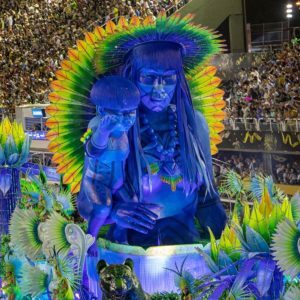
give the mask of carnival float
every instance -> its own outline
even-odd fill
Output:
[[[109,21],[104,28],[97,26],[93,32],[86,32],[84,40],[79,40],[75,49],[69,49],[68,58],[61,62],[61,68],[56,74],[57,80],[52,82],[47,113],[51,116],[47,122],[49,147],[61,178],[60,186],[50,185],[42,168],[38,176],[24,174],[20,179],[19,166],[26,162],[30,141],[18,124],[4,120],[0,127],[0,179],[1,211],[10,221],[9,229],[3,227],[1,239],[1,253],[0,276],[2,280],[2,298],[17,299],[267,299],[300,299],[300,288],[298,278],[300,267],[299,241],[300,235],[300,195],[290,198],[276,187],[272,178],[257,174],[248,182],[243,181],[238,174],[229,170],[220,188],[223,193],[227,192],[236,203],[233,212],[227,217],[214,182],[211,155],[215,154],[223,132],[224,107],[223,92],[219,87],[221,81],[216,75],[217,69],[209,64],[212,57],[222,52],[223,46],[217,33],[192,23],[193,16],[182,17],[175,15],[168,17],[161,15],[157,19],[121,18],[117,24]]]

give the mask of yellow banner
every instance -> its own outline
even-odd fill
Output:
[[[282,140],[285,145],[289,145],[293,148],[298,147],[296,146],[300,145],[300,142],[299,135],[297,135],[297,141],[296,141],[293,143],[291,135],[289,134],[284,135],[284,133],[280,133],[282,134]]]
[[[244,144],[248,142],[248,139],[251,144],[253,144],[257,139],[257,141],[261,141],[262,139],[263,138],[256,133],[255,132],[252,134],[249,132],[247,132],[244,138],[243,142]]]

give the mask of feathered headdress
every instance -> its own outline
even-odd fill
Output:
[[[56,74],[57,80],[53,81],[51,85],[53,91],[49,96],[51,104],[47,109],[47,113],[51,116],[46,124],[50,129],[47,136],[50,141],[49,150],[54,153],[53,161],[58,164],[57,172],[63,175],[63,183],[71,185],[71,190],[74,194],[79,191],[82,177],[84,154],[84,148],[81,139],[87,129],[89,121],[96,115],[95,107],[89,100],[90,91],[98,76],[106,73],[123,64],[127,54],[134,48],[142,44],[153,42],[164,42],[175,43],[180,47],[183,58],[184,68],[193,99],[194,108],[200,111],[205,117],[210,128],[211,150],[213,154],[217,152],[216,145],[222,141],[219,134],[224,128],[221,122],[226,115],[222,110],[225,105],[223,98],[224,92],[218,88],[221,79],[215,77],[216,67],[205,67],[205,65],[212,56],[220,52],[223,46],[216,33],[203,27],[191,23],[192,19],[190,15],[182,18],[178,15],[174,15],[168,18],[162,15],[155,22],[149,17],[142,21],[134,16],[128,23],[125,18],[121,17],[117,25],[110,20],[106,25],[105,29],[97,26],[94,31],[85,33],[85,40],[77,40],[77,49],[68,49],[68,59],[62,61],[61,68]]]
[[[193,18],[190,14],[183,18],[178,15],[174,15],[169,18],[163,15],[154,22],[152,18],[148,17],[141,23],[136,16],[128,23],[125,19],[121,19],[121,23],[117,25],[111,22],[105,28],[114,34],[107,36],[105,40],[98,45],[96,52],[95,66],[98,73],[102,74],[124,63],[124,59],[130,51],[136,47],[147,43],[160,42],[168,42],[180,46],[183,58],[184,70],[188,72],[200,66],[214,55],[220,52],[223,46],[220,40],[217,39],[221,36],[214,32],[200,26],[194,25],[191,22]]]

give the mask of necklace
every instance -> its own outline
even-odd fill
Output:
[[[147,144],[143,148],[144,153],[153,156],[157,157],[157,161],[150,163],[150,168],[151,174],[159,174],[161,181],[165,183],[170,185],[172,191],[176,191],[177,185],[182,181],[182,177],[180,168],[178,164],[175,159],[179,152],[179,145],[177,127],[177,121],[176,108],[173,104],[168,107],[168,113],[169,127],[167,131],[164,135],[160,136],[152,127],[149,122],[145,114],[141,113],[141,125],[142,123],[141,132],[146,133],[147,139]]]

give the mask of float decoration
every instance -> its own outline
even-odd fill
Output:
[[[10,217],[20,197],[20,173],[19,168],[28,160],[30,145],[30,137],[24,133],[23,127],[15,121],[12,124],[7,117],[0,124],[0,201],[0,233],[8,233],[8,225]]]
[[[72,194],[61,187],[57,189],[48,186],[46,177],[41,168],[40,177],[29,177],[21,181],[23,196],[13,214],[9,230],[11,239],[7,243],[7,249],[3,249],[3,258],[1,250],[1,275],[5,280],[4,284],[11,286],[5,289],[7,294],[16,295],[18,290],[21,298],[26,296],[64,299],[74,299],[75,292],[79,289],[83,270],[83,263],[87,250],[94,240],[91,236],[85,234],[78,224],[74,224],[73,214],[71,213],[73,206]],[[11,278],[10,283],[5,282],[7,278]]]
[[[300,235],[296,225],[299,221],[299,196],[295,195],[290,201],[280,190],[276,188],[272,178],[259,175],[254,176],[249,184],[245,184],[236,173],[230,171],[225,182],[228,192],[236,196],[243,195],[242,209],[237,216],[237,209],[223,232],[218,242],[211,233],[210,245],[203,250],[197,249],[205,260],[213,274],[205,278],[205,283],[199,285],[197,289],[201,291],[201,297],[208,297],[208,299],[222,299],[231,296],[243,295],[257,299],[265,299],[262,297],[270,297],[277,300],[284,294],[284,276],[294,278],[300,271],[299,265],[300,261],[299,252],[297,246]],[[254,206],[250,209],[248,202],[252,202]]]

